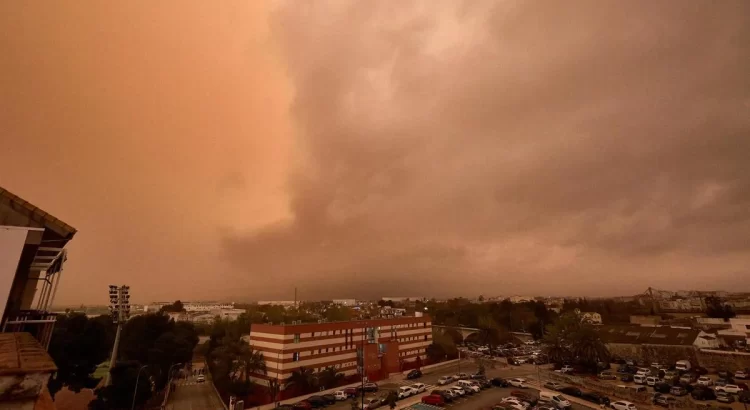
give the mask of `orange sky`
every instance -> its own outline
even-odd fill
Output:
[[[748,289],[746,236],[750,229],[750,181],[747,157],[750,144],[750,5],[741,0],[712,4],[688,1],[576,1],[574,5],[469,0],[396,2],[135,1],[112,3],[80,2],[0,2],[0,184],[80,230],[70,247],[70,259],[58,296],[58,303],[104,303],[108,283],[130,283],[135,302],[181,299],[289,299],[296,285],[302,298],[377,297],[386,294],[465,295],[522,293],[604,295],[638,293],[648,287]]]

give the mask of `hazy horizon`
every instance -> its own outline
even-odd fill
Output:
[[[376,2],[369,1],[136,2],[5,2],[0,4],[0,125],[0,185],[78,229],[55,304],[107,303],[107,284],[129,284],[134,301],[244,298],[259,300],[290,299],[296,286],[302,298],[329,299],[340,294],[370,298],[397,293],[430,295],[543,294],[607,296],[639,294],[647,289],[730,289],[749,292],[750,171],[750,1],[736,0],[713,3],[688,0],[535,2],[483,0]]]

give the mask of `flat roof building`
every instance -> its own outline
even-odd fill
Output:
[[[254,324],[251,329],[250,338],[250,346],[264,355],[266,361],[267,375],[254,375],[253,379],[267,385],[267,379],[278,379],[282,387],[295,371],[302,367],[318,372],[331,365],[346,376],[351,375],[362,374],[362,358],[365,376],[372,381],[386,378],[389,374],[401,371],[405,363],[426,360],[426,349],[432,342],[432,325],[430,316],[412,316],[406,317],[337,322],[275,325],[267,324]]]

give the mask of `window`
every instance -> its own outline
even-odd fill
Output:
[[[428,336],[426,335],[424,335],[424,340],[427,341],[428,340]]]
[[[427,326],[427,322],[424,322],[423,325],[424,328],[428,327]]]
[[[311,332],[311,337],[315,337],[315,332]]]
[[[294,352],[293,355],[292,360],[296,362],[297,361],[299,361],[300,357],[300,353],[298,352]]]
[[[299,343],[300,341],[300,334],[294,334],[294,343]]]

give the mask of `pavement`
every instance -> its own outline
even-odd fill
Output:
[[[190,375],[185,379],[180,379],[175,381],[176,387],[175,391],[170,394],[165,410],[224,410],[224,407],[220,399],[217,395],[209,380],[199,383],[197,381],[197,376]]]

